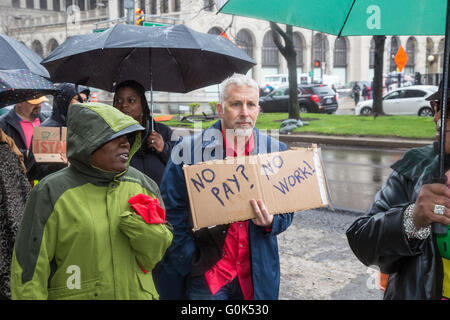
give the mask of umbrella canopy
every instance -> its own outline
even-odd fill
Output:
[[[5,35],[0,35],[0,70],[14,70],[21,69],[28,70],[34,73],[43,77],[49,78],[49,73],[40,63],[42,60],[42,58],[32,50],[25,46],[25,45],[10,37]]]
[[[146,90],[150,90],[185,93],[199,88],[218,83],[234,73],[245,73],[256,64],[246,53],[224,37],[197,32],[183,25],[178,25],[151,27],[118,24],[101,33],[75,36],[70,38],[54,50],[42,63],[48,70],[53,82],[70,82],[94,87],[112,92],[117,84],[126,80],[135,80],[142,84]]]
[[[446,11],[447,5],[446,1],[440,0],[338,0],[315,1],[307,0],[248,0],[244,1],[238,0],[215,0],[220,12],[262,19],[285,24],[293,25],[326,33],[343,36],[364,35],[441,35],[445,34]]]
[[[22,70],[0,70],[0,108],[13,104],[24,101],[37,98],[44,95],[52,94],[52,95],[56,93],[56,89],[53,84],[53,83],[42,77],[33,73],[28,70],[20,69]]]

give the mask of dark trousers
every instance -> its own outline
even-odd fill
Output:
[[[200,276],[196,277],[191,277],[188,284],[188,299],[191,300],[243,300],[243,295],[240,286],[239,282],[238,277],[234,278],[233,280],[223,287],[213,295],[211,292],[204,276]]]

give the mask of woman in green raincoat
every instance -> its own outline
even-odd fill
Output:
[[[162,258],[173,238],[163,219],[152,224],[152,219],[137,214],[128,200],[138,195],[162,210],[163,204],[158,187],[155,182],[129,165],[130,159],[141,144],[141,127],[135,120],[110,106],[97,103],[71,105],[68,116],[67,151],[70,166],[48,176],[33,189],[28,200],[16,240],[11,269],[11,290],[13,299],[159,299],[158,294],[154,286],[151,270]],[[147,209],[145,202],[140,208]]]

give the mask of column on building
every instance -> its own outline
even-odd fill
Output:
[[[109,19],[117,19],[123,15],[122,13],[119,13],[119,1],[121,0],[109,0],[108,10],[109,14]]]

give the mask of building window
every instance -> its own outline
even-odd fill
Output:
[[[408,57],[408,59],[407,63],[405,67],[405,72],[411,74],[415,73],[414,72],[415,64],[415,58],[416,42],[415,38],[411,37],[407,40],[406,47],[406,53]]]
[[[85,0],[78,0],[77,2],[78,8],[79,6],[80,11],[85,11],[86,9],[85,4]]]
[[[341,37],[337,37],[335,41],[334,50],[334,67],[346,67],[347,65],[347,46],[346,39]]]
[[[39,8],[42,10],[47,10],[47,0],[40,0],[39,3]]]
[[[214,0],[204,0],[204,10],[207,11],[213,11],[214,9]]]
[[[151,0],[150,9],[150,14],[156,15],[157,13],[157,0]]]
[[[28,8],[33,9],[34,7],[34,0],[26,0],[26,8]]]
[[[396,63],[395,62],[395,56],[397,53],[400,46],[400,43],[397,37],[393,36],[391,39],[390,56],[390,71],[396,71],[397,67]]]
[[[20,0],[12,0],[12,6],[15,8],[20,8]]]
[[[279,58],[278,49],[275,44],[273,40],[272,33],[272,31],[268,31],[264,36],[263,40],[262,55],[262,67],[278,67],[279,65]]]
[[[119,0],[118,5],[119,6],[118,11],[119,11],[118,13],[119,17],[123,17],[126,16],[124,6],[124,0]]]
[[[245,30],[240,30],[237,34],[236,39],[236,43],[240,49],[244,51],[249,57],[253,58],[253,43],[252,38],[249,32]]]
[[[293,36],[293,41],[294,47],[296,54],[296,66],[299,67],[303,67],[303,57],[304,43],[301,36],[297,33],[294,33]]]
[[[181,7],[180,0],[173,0],[173,11],[175,12],[177,12],[181,11]]]
[[[58,47],[59,44],[58,43],[55,39],[51,39],[48,43],[47,46],[47,52],[49,53],[51,52]]]
[[[222,31],[223,30],[217,27],[212,27],[214,28],[209,29],[207,33],[209,34],[220,35],[221,35]]]
[[[160,12],[163,13],[168,13],[169,11],[168,0],[161,0],[160,5]]]
[[[53,11],[60,11],[61,9],[60,4],[60,0],[53,0]]]
[[[36,40],[35,39],[32,43],[32,47],[33,51],[37,53],[40,57],[43,57],[43,47],[40,41]]]
[[[326,57],[327,39],[322,33],[317,33],[314,37],[314,60],[321,60],[319,61],[324,62],[326,61]]]
[[[140,0],[139,2],[139,6],[138,8],[144,11],[145,14],[146,8],[145,3],[146,1],[144,0]]]

